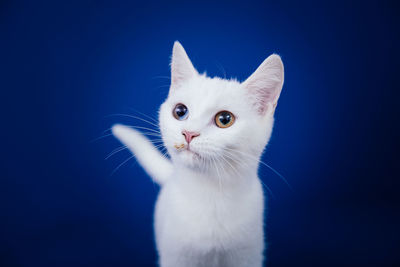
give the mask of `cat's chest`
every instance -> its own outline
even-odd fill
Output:
[[[241,188],[230,189],[222,184],[216,188],[208,188],[201,185],[197,186],[185,186],[178,184],[171,184],[164,187],[161,192],[157,203],[156,218],[160,229],[180,229],[173,232],[185,239],[191,238],[196,240],[211,239],[217,239],[222,240],[226,237],[231,236],[232,232],[245,234],[253,224],[262,223],[263,201],[262,191],[255,186],[250,186],[240,189]]]

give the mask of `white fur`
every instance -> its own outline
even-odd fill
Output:
[[[171,86],[168,98],[160,108],[160,128],[165,146],[171,156],[170,160],[162,156],[150,142],[138,132],[126,126],[114,125],[113,134],[132,151],[147,172],[161,187],[155,210],[155,224],[156,242],[159,255],[159,262],[162,267],[189,267],[194,266],[217,267],[258,267],[262,266],[264,246],[263,219],[264,203],[262,187],[257,174],[259,159],[271,135],[273,123],[273,115],[283,84],[283,66],[279,56],[273,55],[266,59],[255,72],[243,83],[233,80],[225,80],[218,78],[211,78],[198,74],[182,46],[175,41],[171,66]],[[232,112],[236,119],[230,128],[220,128],[215,125],[214,120],[216,113],[225,110]],[[182,103],[188,107],[189,114],[187,119],[181,121],[174,118],[172,111],[177,103]],[[186,150],[187,144],[182,134],[183,130],[200,132],[200,136],[194,138],[190,144],[190,151]],[[181,145],[185,147],[177,149],[174,145]]]

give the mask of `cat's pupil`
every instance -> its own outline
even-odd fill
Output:
[[[230,114],[231,113],[226,112],[222,112],[219,116],[219,118],[218,118],[220,122],[224,125],[228,124],[231,120],[232,118]]]
[[[186,106],[182,104],[178,104],[175,108],[175,113],[178,118],[184,118],[187,113],[187,111],[188,111]]]
[[[186,107],[185,107],[181,105],[182,106],[178,106],[176,110],[177,115],[180,117],[181,117],[185,115],[187,111]]]

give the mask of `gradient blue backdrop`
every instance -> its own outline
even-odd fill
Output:
[[[317,1],[167,2],[127,2],[85,1],[60,3],[36,1],[1,1],[0,6],[0,71],[1,109],[0,260],[0,266],[155,266],[156,260],[152,228],[152,212],[158,190],[133,159],[111,176],[112,171],[130,155],[126,150],[105,161],[106,155],[120,144],[110,136],[91,143],[115,122],[144,125],[132,119],[105,116],[116,113],[133,114],[132,108],[156,117],[158,107],[167,95],[170,57],[173,41],[180,40],[198,70],[209,74],[244,79],[272,52],[280,54],[285,65],[285,83],[277,111],[274,133],[263,159],[286,177],[294,190],[290,190],[273,172],[262,166],[260,176],[275,195],[269,198],[266,229],[268,240],[267,261],[270,266],[386,266],[400,264],[399,163],[398,104],[399,38],[398,21],[399,11],[393,3],[382,1],[333,1],[321,3]]]

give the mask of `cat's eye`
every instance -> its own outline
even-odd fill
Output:
[[[215,122],[218,127],[223,128],[227,128],[229,127],[234,123],[235,119],[234,115],[231,112],[227,111],[220,111],[222,112],[218,112],[215,117]]]
[[[173,116],[178,120],[182,120],[186,119],[188,115],[188,111],[187,107],[183,104],[179,103],[180,104],[177,104],[173,110]]]

